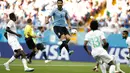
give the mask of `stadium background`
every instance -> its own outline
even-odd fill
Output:
[[[112,54],[117,56],[121,63],[125,63],[128,62],[124,59],[128,52],[127,45],[125,44],[125,40],[122,39],[121,34],[122,30],[130,30],[130,0],[64,0],[64,8],[68,10],[71,20],[72,28],[77,30],[77,32],[76,32],[72,30],[70,31],[72,38],[71,36],[70,48],[74,50],[75,51],[69,59],[69,57],[66,51],[66,50],[63,49],[62,54],[64,55],[60,57],[58,57],[57,48],[58,50],[58,44],[57,46],[58,39],[54,33],[52,27],[51,22],[49,25],[45,25],[44,22],[45,16],[46,16],[50,13],[52,9],[56,7],[56,0],[9,0],[0,0],[0,56],[4,58],[10,58],[13,53],[7,43],[7,41],[3,35],[3,34],[5,31],[5,27],[9,19],[8,18],[8,14],[13,11],[16,13],[18,19],[17,23],[18,33],[22,34],[23,36],[23,30],[26,24],[26,20],[30,17],[33,21],[35,31],[37,32],[37,27],[42,25],[43,26],[46,28],[45,35],[43,39],[47,49],[45,50],[49,53],[46,53],[49,55],[49,59],[56,60],[64,60],[77,61],[84,62],[82,61],[89,62],[94,62],[94,59],[86,53],[84,49],[83,50],[84,34],[90,31],[89,26],[90,21],[94,19],[97,19],[99,22],[100,29],[104,32],[108,42],[110,43],[109,52],[109,54]],[[19,39],[19,40],[23,47],[26,52],[30,52],[29,51],[25,43],[24,37],[20,38]],[[41,53],[37,53],[39,54],[35,56],[35,59],[43,59],[45,58],[41,56]]]

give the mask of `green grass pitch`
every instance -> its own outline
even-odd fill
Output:
[[[43,60],[33,60],[33,63],[32,64],[28,64],[29,67],[35,68],[35,71],[31,73],[101,73],[100,69],[99,72],[93,72],[92,69],[95,65],[95,63],[83,62],[78,62],[62,61],[53,61],[46,64],[45,64]],[[0,58],[0,73],[27,73],[25,72],[24,71],[21,60],[19,59],[15,60],[11,65],[10,63],[10,67],[11,71],[6,71],[3,65],[3,63],[7,61],[9,59],[7,58]],[[129,67],[125,64],[121,64],[121,69],[127,73],[130,73],[130,67]]]

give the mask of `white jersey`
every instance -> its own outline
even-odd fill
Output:
[[[126,43],[128,46],[129,49],[130,47],[130,37],[127,37],[126,42]]]
[[[17,33],[16,26],[14,21],[10,20],[7,25],[7,27],[9,27],[11,31],[15,32],[16,33]],[[14,34],[10,34],[12,33],[7,32],[8,41],[13,40],[15,38],[16,38],[18,37]]]
[[[91,31],[86,34],[85,37],[85,41],[89,41],[88,42],[92,49],[92,54],[95,54],[95,56],[103,52],[104,48],[103,50],[102,44],[102,40],[105,39],[104,33],[103,32],[99,30],[94,30],[96,31]]]
[[[22,46],[20,45],[18,39],[17,41],[17,36],[14,34],[12,34],[8,32],[7,31],[8,43],[11,47],[13,51],[19,49],[23,50]],[[11,31],[15,32],[16,34],[17,32],[16,26],[14,21],[10,20],[7,25],[7,27],[9,27]]]

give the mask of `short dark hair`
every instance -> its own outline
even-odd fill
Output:
[[[27,23],[31,23],[33,21],[30,19],[31,18],[27,19]]]
[[[64,2],[62,1],[64,0],[57,0],[57,2],[60,1]]]
[[[128,35],[129,34],[127,30],[122,31]]]
[[[92,20],[90,24],[91,31],[92,30],[97,30],[98,28],[98,21],[96,20]]]
[[[10,19],[12,19],[16,17],[14,13],[10,13],[9,16]]]

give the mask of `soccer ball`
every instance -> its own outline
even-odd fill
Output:
[[[77,30],[75,29],[71,29],[71,33],[74,34],[78,33],[77,32]]]

